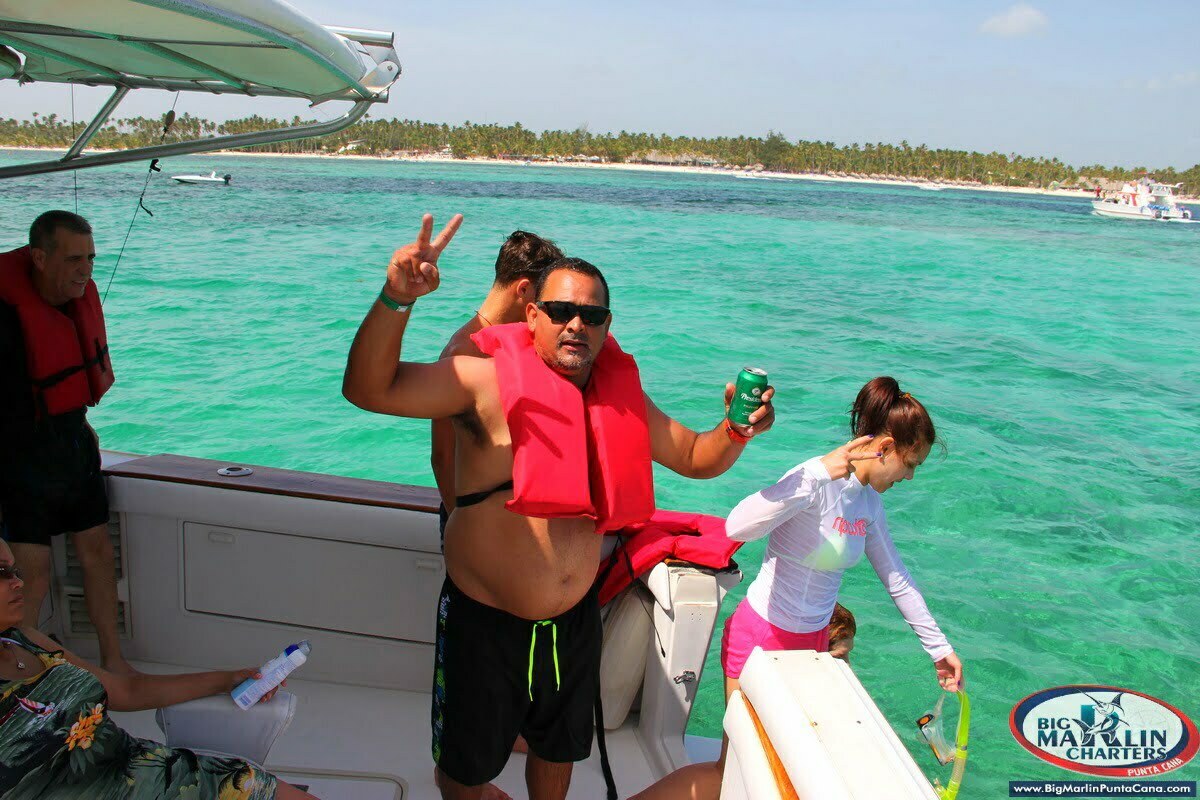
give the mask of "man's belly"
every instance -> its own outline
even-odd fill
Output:
[[[446,528],[445,553],[448,574],[460,590],[477,601],[529,620],[549,619],[575,607],[593,585],[599,563],[602,537],[595,534],[594,522],[586,519],[543,520],[524,517],[505,510],[504,503],[511,495],[507,492],[492,497],[480,504],[453,511]]]

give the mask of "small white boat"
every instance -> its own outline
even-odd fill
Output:
[[[172,179],[180,183],[187,184],[210,184],[229,185],[232,177],[229,173],[218,177],[214,170],[207,175],[184,175],[172,176]]]
[[[942,185],[938,184],[918,184],[917,188],[930,191],[943,191],[946,187]]]
[[[1194,218],[1191,210],[1179,205],[1173,193],[1181,184],[1161,184],[1144,177],[1135,183],[1127,182],[1116,196],[1092,201],[1093,211],[1096,215],[1133,219],[1172,221],[1190,221]]]

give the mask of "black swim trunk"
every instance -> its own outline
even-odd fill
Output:
[[[552,619],[534,622],[477,602],[460,591],[447,576],[439,599],[432,708],[432,746],[434,761],[448,777],[468,787],[487,783],[499,774],[507,762],[518,734],[523,735],[533,753],[549,762],[573,762],[586,759],[591,753],[595,701],[598,693],[602,630],[595,588],[573,608]]]
[[[63,533],[83,531],[109,521],[109,510],[98,445],[89,428],[82,425],[70,430],[43,431],[33,438],[8,447],[0,465],[0,531],[7,542],[48,545],[52,536]]]

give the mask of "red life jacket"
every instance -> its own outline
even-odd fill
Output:
[[[727,538],[724,518],[707,515],[657,510],[648,521],[630,526],[620,532],[624,539],[613,554],[601,564],[598,574],[604,576],[599,592],[599,602],[603,606],[638,578],[666,559],[671,558],[715,569],[724,569],[732,564],[732,555],[744,544]]]
[[[645,401],[635,360],[623,352],[609,335],[593,365],[590,380],[584,392],[544,363],[536,351],[527,323],[489,326],[471,336],[478,347],[495,361],[501,401],[512,439],[514,498],[506,503],[506,509],[526,516],[544,518],[583,517],[595,519],[597,534],[647,520],[654,510],[651,452]]]
[[[35,289],[31,276],[33,265],[30,248],[26,247],[0,254],[0,299],[16,309],[24,339],[27,363],[39,416],[54,416],[97,404],[114,381],[100,299],[94,282],[89,281],[82,297],[70,301],[59,310],[47,303]]]

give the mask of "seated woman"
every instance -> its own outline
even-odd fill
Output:
[[[163,707],[206,696],[230,692],[240,682],[257,674],[256,668],[177,675],[112,674],[64,650],[36,630],[19,628],[23,615],[23,583],[8,544],[0,540],[0,797],[4,800],[54,800],[85,797],[130,800],[173,800],[180,798],[231,800],[315,800],[312,796],[277,779],[255,765],[238,758],[206,756],[130,736],[110,719],[108,711],[133,711]]]

